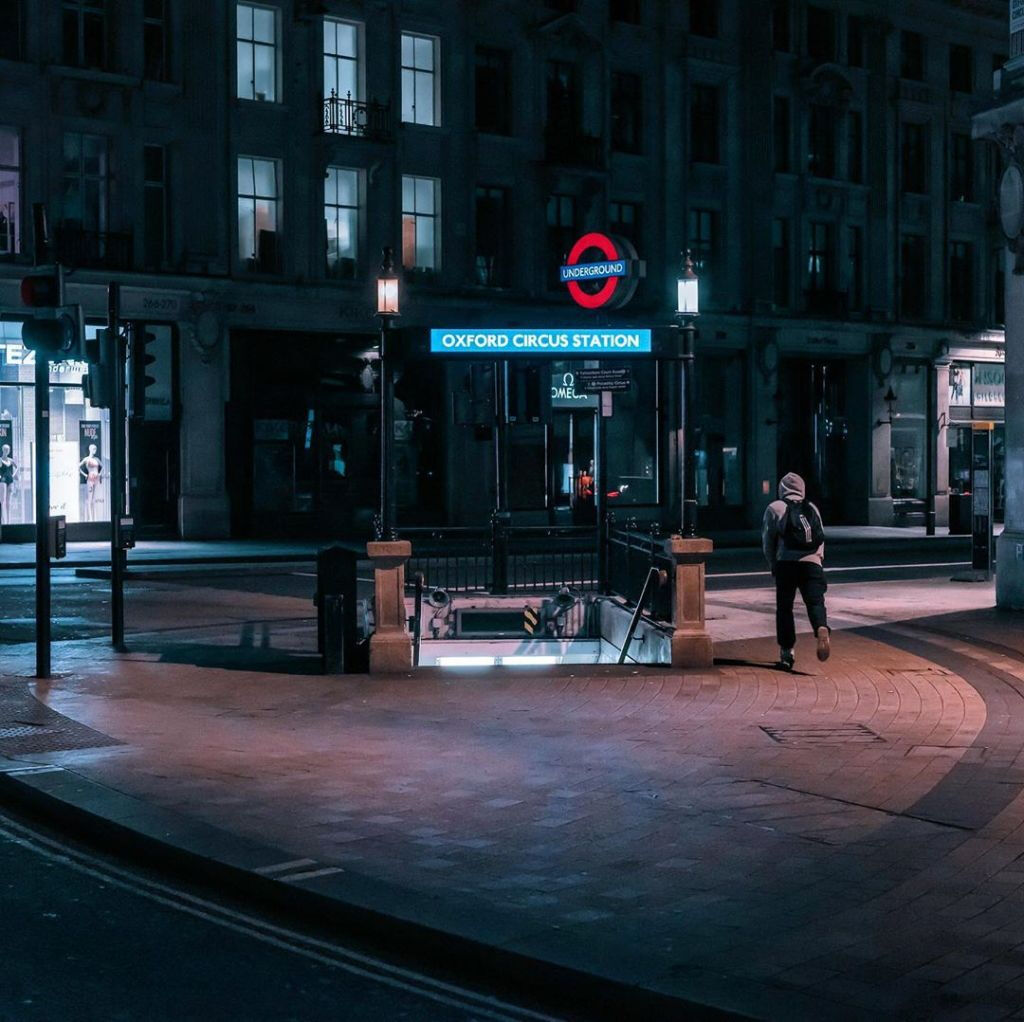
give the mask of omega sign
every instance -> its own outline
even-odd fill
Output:
[[[574,301],[584,309],[619,308],[626,304],[634,294],[638,281],[644,274],[644,264],[638,257],[635,249],[628,240],[591,231],[579,238],[571,248],[565,265],[560,267],[559,275]]]

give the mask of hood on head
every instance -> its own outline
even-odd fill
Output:
[[[806,494],[806,490],[804,481],[802,477],[795,473],[787,473],[780,481],[778,488],[778,495],[780,499],[803,500]]]

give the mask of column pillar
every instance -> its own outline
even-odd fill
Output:
[[[375,589],[375,629],[370,639],[369,669],[371,674],[401,672],[412,668],[412,640],[407,628],[404,594],[406,562],[411,555],[411,542],[402,540],[372,541],[367,544],[367,555],[373,564]]]
[[[936,466],[935,481],[935,500],[936,524],[940,528],[949,526],[949,453],[948,440],[949,418],[949,361],[935,363],[934,375],[936,421],[928,427],[934,437]]]
[[[705,538],[686,538],[676,535],[666,540],[666,551],[674,560],[673,595],[673,632],[671,640],[671,665],[675,667],[713,667],[713,641],[706,629],[705,616],[705,564],[713,548],[712,540]]]

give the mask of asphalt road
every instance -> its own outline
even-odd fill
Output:
[[[0,931],[0,1020],[6,1022],[65,1019],[71,1022],[135,1022],[243,1020],[315,1020],[441,1022],[549,1018],[375,957],[318,935],[312,936],[107,859],[0,811],[0,885],[3,909]]]

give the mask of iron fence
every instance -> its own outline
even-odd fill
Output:
[[[323,132],[330,134],[342,134],[385,141],[391,137],[391,102],[381,103],[375,100],[361,101],[353,99],[350,92],[343,97],[338,95],[332,90],[331,95],[323,100]]]
[[[651,597],[650,615],[659,621],[672,621],[672,593],[674,574],[674,562],[665,549],[665,536],[657,523],[641,523],[629,521],[620,527],[611,526],[608,531],[608,589],[634,605],[640,602],[651,568],[668,572],[669,584],[654,587]]]

